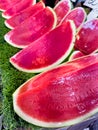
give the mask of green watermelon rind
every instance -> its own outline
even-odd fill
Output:
[[[28,46],[19,45],[16,45],[15,42],[14,44],[10,38],[10,35],[9,37],[6,33],[4,36],[5,41],[9,44],[14,47],[20,48],[24,48]],[[54,17],[54,23],[51,29],[51,30],[55,28],[57,24],[57,17],[53,9],[52,8],[47,6],[47,7],[52,13]],[[8,26],[7,23],[6,24],[5,22],[6,26]],[[9,25],[9,27],[10,27],[10,26]],[[12,27],[12,29],[13,29],[13,28]]]
[[[5,13],[2,13],[2,17],[6,19],[12,18],[10,17],[12,16],[7,16],[3,14]],[[32,5],[36,4],[36,0],[33,0]],[[4,10],[4,12],[5,12],[5,11]]]
[[[9,60],[12,65],[20,71],[26,72],[29,73],[37,73],[52,69],[53,68],[55,67],[64,61],[68,56],[71,52],[73,48],[75,40],[76,29],[74,24],[73,21],[70,20],[70,26],[72,30],[72,34],[73,32],[72,37],[73,35],[72,40],[70,44],[69,48],[62,57],[61,57],[54,63],[46,67],[45,67],[38,69],[33,69],[29,70],[21,67],[16,64],[12,61],[11,62],[11,57],[10,59],[10,60]]]
[[[36,78],[41,77],[39,76],[45,73],[49,71],[47,71],[45,72],[44,72],[38,75],[33,77],[28,80],[18,88],[16,90],[13,94],[13,107],[16,114],[20,117],[27,122],[31,124],[33,124],[37,126],[48,128],[55,128],[66,127],[72,125],[74,125],[81,122],[86,120],[90,117],[97,113],[98,112],[98,108],[97,107],[90,111],[86,114],[81,116],[74,119],[66,120],[68,121],[58,122],[47,122],[41,121],[32,117],[31,117],[25,113],[24,115],[24,113],[20,107],[18,107],[17,100],[17,99],[19,92],[24,85],[31,80],[35,79]],[[63,66],[63,64],[56,67],[57,68]]]

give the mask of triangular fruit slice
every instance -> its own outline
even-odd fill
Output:
[[[49,31],[55,27],[57,22],[57,18],[55,13],[52,8],[48,7],[46,7],[35,15],[32,16],[23,22],[18,26],[14,29],[7,33],[4,38],[5,38],[6,41],[13,46],[20,48],[23,48],[27,46],[37,39],[42,36]]]
[[[14,5],[18,3],[22,0],[0,0],[0,11],[5,11],[12,7],[12,6],[16,6]]]
[[[57,19],[57,24],[59,24],[63,18],[71,9],[72,5],[70,1],[71,0],[60,0],[62,1],[58,2],[54,8],[55,13],[56,11]]]
[[[36,2],[36,0],[21,0],[21,1],[10,8],[4,12],[3,11],[2,16],[5,18],[9,18],[13,16],[23,10],[27,8],[33,4],[37,3]]]
[[[93,19],[93,20],[85,22],[81,28],[78,32],[77,36],[76,37],[75,48],[79,49],[82,53],[87,54],[94,53],[92,52],[98,51],[98,19]]]
[[[73,22],[71,21],[69,21],[59,26],[53,30],[49,32],[45,35],[31,44],[27,47],[23,49],[19,52],[10,58],[10,61],[14,67],[15,67],[21,71],[28,72],[32,73],[31,72],[35,73],[51,69],[53,67],[59,64],[68,56],[71,51],[73,47],[73,43],[75,40],[75,26]]]
[[[69,12],[61,21],[61,23],[66,21],[67,20],[73,20],[76,26],[76,28],[78,28],[82,25],[86,18],[86,12],[85,11],[82,7],[78,7],[74,9]]]
[[[75,124],[80,122],[98,112],[98,60],[98,54],[94,54],[96,55],[87,56],[82,58],[82,57],[78,59],[71,62],[66,63],[58,67],[40,74],[32,78],[22,85],[14,92],[13,97],[13,103],[15,112],[23,119],[28,122],[39,126],[46,127],[61,127]]]
[[[87,56],[81,52],[77,50],[78,51],[74,51],[71,55],[70,54],[69,61],[73,60],[77,58],[79,58],[83,56]]]
[[[31,16],[35,15],[36,14],[44,8],[45,8],[45,6],[43,2],[38,2],[38,3],[31,6],[26,9],[15,15],[9,19],[6,20],[5,23],[6,26],[11,29],[15,28],[17,26],[25,20]]]

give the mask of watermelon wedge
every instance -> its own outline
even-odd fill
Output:
[[[67,20],[73,20],[76,26],[76,28],[78,28],[82,25],[86,18],[86,14],[85,10],[81,7],[76,7],[78,8],[75,8],[68,13],[61,21],[61,23],[66,21]]]
[[[0,11],[5,11],[12,7],[14,6],[12,5],[14,5],[21,1],[22,0],[0,0]]]
[[[22,85],[14,92],[13,97],[13,104],[15,112],[23,119],[28,122],[39,126],[46,127],[52,127],[50,128],[57,127],[61,127],[75,124],[80,122],[86,119],[91,116],[97,112],[98,112],[98,60],[98,54],[94,54],[89,56],[88,56],[71,61],[73,62],[68,62],[58,67],[40,74],[32,78]]]
[[[56,12],[57,18],[57,23],[58,25],[66,14],[67,16],[67,13],[71,10],[72,6],[71,1],[69,0],[62,0],[60,1],[55,5],[54,10]]]
[[[87,56],[81,52],[77,50],[78,51],[74,51],[71,55],[70,54],[69,61],[73,60],[77,58],[79,58],[83,56]]]
[[[21,24],[19,23],[21,23],[25,20],[31,16],[35,15],[36,14],[42,10],[44,7],[45,9],[45,6],[43,2],[39,2],[37,3],[33,5],[32,5],[26,9],[20,12],[9,19],[5,20],[5,24],[8,28],[12,29],[19,25]]]
[[[2,14],[3,17],[8,19],[9,18],[13,16],[23,10],[27,8],[33,4],[37,3],[36,2],[36,0],[21,0],[21,1],[10,8],[4,12]]]
[[[6,41],[11,45],[15,47],[21,48],[25,48],[26,47],[34,41],[38,39],[38,38],[42,36],[46,33],[52,29],[56,26],[57,19],[55,13],[52,8],[48,7],[46,7],[35,15],[32,16],[26,20],[14,29],[7,33],[4,38],[5,38]]]
[[[59,64],[68,56],[71,51],[73,47],[73,43],[75,40],[75,26],[73,22],[72,21],[68,21],[49,32],[45,35],[31,44],[27,47],[23,49],[19,52],[10,58],[10,60],[11,64],[19,70],[22,71],[30,73],[32,72],[35,73],[40,72],[51,69],[52,68]]]
[[[92,20],[91,20],[84,23],[80,30],[79,29],[78,33],[76,37],[75,48],[76,48],[82,52],[82,53],[87,54],[93,53],[97,51],[98,49],[98,19],[97,18]]]

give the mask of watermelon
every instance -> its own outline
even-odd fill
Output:
[[[85,10],[81,7],[76,7],[78,8],[75,8],[68,13],[61,21],[61,23],[66,21],[67,20],[73,20],[76,26],[76,28],[78,28],[82,25],[86,18],[86,14]]]
[[[21,1],[22,0],[0,0],[0,11],[5,11],[12,7],[14,6],[12,5],[14,5]]]
[[[49,32],[45,35],[34,42],[27,47],[23,49],[10,58],[10,63],[16,68],[21,71],[27,72],[29,73],[33,72],[34,73],[40,72],[51,69],[53,67],[54,67],[59,64],[68,56],[71,51],[73,47],[73,43],[75,40],[75,26],[73,22],[71,21],[67,21],[69,22],[66,22]]]
[[[84,56],[86,55],[81,52],[77,50],[78,51],[74,51],[71,55],[70,54],[69,61],[73,60],[77,58],[79,58],[83,56]]]
[[[71,0],[60,0],[62,1],[58,2],[54,8],[55,13],[56,11],[57,19],[57,24],[59,24],[61,20],[62,20],[65,15],[67,15],[67,14],[71,9],[72,5],[70,1]]]
[[[19,23],[21,23],[25,20],[31,16],[35,15],[36,14],[44,8],[45,8],[45,6],[43,2],[38,2],[38,3],[31,6],[20,12],[9,19],[5,20],[5,24],[8,28],[12,29],[19,25],[21,24]]]
[[[21,0],[21,1],[10,8],[7,8],[9,9],[2,13],[2,15],[3,17],[8,19],[9,18],[13,16],[21,11],[25,9],[33,4],[37,3],[36,2],[36,0]]]
[[[13,95],[13,104],[15,112],[23,119],[28,122],[39,126],[46,127],[61,127],[75,124],[80,122],[98,112],[98,60],[98,54],[94,54],[75,60],[65,63],[49,71],[47,71],[36,76],[30,79],[16,90]]]
[[[57,19],[55,13],[52,8],[48,7],[45,8],[39,12],[37,14],[30,17],[26,20],[23,22],[18,26],[14,29],[7,33],[4,37],[7,42],[11,45],[15,47],[21,48],[25,48],[26,47],[34,41],[36,40],[52,29],[56,26],[56,23]]]
[[[75,48],[76,48],[82,52],[82,53],[86,54],[90,54],[96,52],[98,49],[98,19],[97,18],[92,20],[91,20],[84,23],[80,30],[79,29],[78,33],[76,37]]]

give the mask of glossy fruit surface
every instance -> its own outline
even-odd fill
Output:
[[[13,66],[22,71],[27,72],[32,72],[34,73],[43,71],[48,70],[54,67],[62,62],[70,53],[72,49],[74,44],[73,43],[75,40],[75,26],[73,22],[71,21],[67,21],[69,22],[66,22],[49,32],[45,35],[34,42],[33,42],[27,47],[23,49],[10,58],[10,62],[11,62]]]
[[[35,77],[32,78],[18,88],[15,92],[13,96],[13,100],[14,108],[15,112],[23,119],[30,123],[40,126],[45,127],[59,127],[71,125],[79,122],[91,116],[95,113],[98,112],[98,64],[98,54],[88,56],[84,58],[80,58],[71,62],[68,62],[58,67],[40,74]]]

